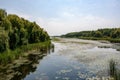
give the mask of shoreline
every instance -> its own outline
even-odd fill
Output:
[[[5,79],[8,80],[14,79],[14,76],[16,79],[15,75],[16,76],[20,77],[19,76],[24,74],[21,73],[23,73],[21,69],[18,68],[25,67],[27,68],[24,68],[28,70],[30,65],[30,68],[32,68],[36,69],[39,59],[41,59],[48,54],[47,50],[48,50],[49,45],[50,47],[50,43],[48,42],[43,42],[42,44],[44,44],[39,46],[40,47],[36,47],[36,49],[27,51],[28,52],[21,53],[23,54],[18,56],[20,57],[18,59],[14,59],[12,62],[5,64],[1,64],[0,67],[0,72],[3,72],[1,73],[0,73],[0,77],[1,75],[0,79],[3,80]],[[26,76],[28,73],[25,73]],[[39,48],[42,47],[44,48]],[[30,72],[32,71],[27,71]],[[39,44],[41,44],[40,42]],[[20,69],[20,73],[19,71]]]
[[[106,38],[101,38],[89,37],[60,37],[63,38],[74,38],[86,40],[90,40],[103,41],[108,41],[112,43],[120,43],[120,39],[116,39]]]
[[[17,59],[19,59],[19,57],[23,57],[24,56],[28,54],[26,53],[32,52],[30,51],[37,50],[41,51],[48,50],[46,49],[50,46],[51,42],[52,41],[47,41],[43,42],[37,43],[32,44],[24,45],[14,50],[9,50],[5,52],[1,53],[0,54],[0,65],[7,64],[12,62]]]

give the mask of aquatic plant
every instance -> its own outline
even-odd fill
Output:
[[[114,60],[110,60],[109,67],[110,67],[109,72],[110,76],[114,78],[116,80],[120,80],[120,71],[117,67],[117,64]]]

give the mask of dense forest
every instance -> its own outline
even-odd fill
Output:
[[[111,28],[106,28],[104,29],[100,29],[92,31],[88,31],[74,32],[68,33],[64,35],[60,36],[62,37],[75,38],[87,39],[98,40],[108,40],[112,42],[120,42],[120,28],[115,28],[109,29]]]
[[[42,28],[38,25],[37,26],[36,22],[31,22],[14,14],[7,14],[7,12],[5,10],[1,9],[0,10],[0,53],[1,53],[8,50],[13,50],[20,46],[29,44],[43,42],[49,40],[50,38],[47,32]]]

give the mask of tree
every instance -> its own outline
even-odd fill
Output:
[[[1,21],[1,26],[6,30],[10,31],[12,26],[11,22],[7,19],[5,19],[7,18],[3,19],[2,23]]]
[[[5,51],[9,48],[8,41],[8,37],[7,33],[3,30],[1,31],[0,29],[0,52],[4,52]]]
[[[4,9],[0,9],[0,21],[2,21],[5,17],[6,19],[7,13]]]
[[[93,36],[96,37],[102,37],[102,33],[100,31],[96,31]]]
[[[33,30],[30,36],[29,41],[31,43],[36,43],[40,41],[39,38],[39,32],[37,30]]]
[[[111,33],[111,37],[114,38],[120,38],[120,29],[118,29],[116,30]]]
[[[12,24],[13,29],[16,28],[19,30],[20,30],[20,28],[24,27],[24,25],[21,19],[22,18],[20,18],[16,15],[11,15],[11,14],[7,16],[8,19]]]
[[[17,47],[19,40],[19,35],[18,37],[17,33],[11,32],[9,34],[9,43],[10,49],[15,49]]]
[[[28,44],[27,33],[25,29],[23,28],[21,28],[20,32],[19,41],[19,45],[24,45]]]
[[[20,18],[20,17],[14,14],[8,14],[7,16],[7,12],[5,10],[1,9],[0,10],[0,30],[1,28],[0,34],[1,32],[0,37],[0,51],[4,51],[8,48],[13,50],[14,49],[20,46],[25,45],[31,43],[37,43],[43,41],[47,41],[45,40],[49,39],[49,35],[41,28],[40,27],[37,23],[36,25],[36,22],[31,22],[27,20],[23,19],[25,18]]]

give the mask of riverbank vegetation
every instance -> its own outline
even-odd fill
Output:
[[[18,59],[20,58],[18,57],[23,57],[28,54],[29,54],[30,51],[34,50],[43,52],[44,51],[48,50],[49,47],[51,43],[50,41],[45,41],[47,42],[43,42],[31,44],[21,46],[13,50],[8,50],[0,54],[0,64],[4,64],[11,63],[13,60]]]
[[[115,80],[120,80],[120,71],[117,67],[117,63],[113,60],[111,60],[109,64],[109,68],[110,66],[109,71],[110,77],[113,77],[114,79]]]
[[[109,29],[111,28],[107,28],[105,29],[100,29],[93,31],[88,31],[74,32],[68,33],[64,35],[60,36],[62,37],[75,38],[86,39],[90,40],[88,39],[93,40],[107,40],[111,42],[120,43],[120,28],[115,28]]]
[[[50,43],[50,38],[47,32],[37,24],[35,23],[37,22],[31,22],[14,14],[7,14],[6,10],[0,9],[0,61],[1,65],[3,63],[11,62],[14,59],[20,57],[18,56],[23,54],[22,53],[27,51],[35,49],[39,47],[43,47],[41,46],[46,45],[49,43]]]
[[[52,41],[59,41],[61,40],[57,37],[52,37]]]

